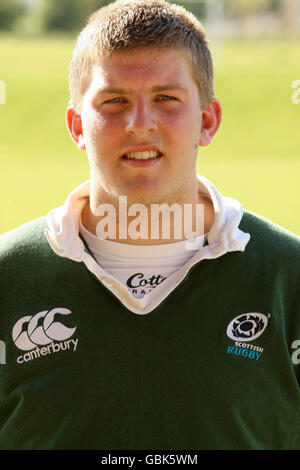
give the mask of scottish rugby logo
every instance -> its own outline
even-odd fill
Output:
[[[18,348],[24,351],[29,351],[39,346],[44,346],[56,341],[63,341],[69,339],[74,333],[77,327],[71,328],[67,327],[60,322],[55,320],[55,314],[68,315],[72,312],[65,308],[53,308],[55,309],[42,311],[34,315],[25,316],[18,320],[14,326],[12,332],[12,337],[15,344]]]
[[[257,339],[264,331],[267,325],[268,321],[268,317],[261,313],[250,312],[250,313],[241,314],[233,319],[229,324],[227,328],[227,335],[230,339],[234,340],[251,341]]]

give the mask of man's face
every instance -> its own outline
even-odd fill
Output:
[[[171,203],[189,199],[190,191],[195,191],[197,152],[201,134],[202,113],[198,89],[192,74],[191,66],[186,54],[178,49],[161,51],[144,49],[139,51],[114,53],[111,57],[100,59],[92,68],[91,83],[83,98],[81,118],[84,140],[91,168],[91,178],[94,191],[98,196],[98,202],[116,202],[117,196],[127,196],[129,204],[136,203],[148,204],[167,202]],[[138,160],[139,152],[144,152],[139,156],[146,157]]]

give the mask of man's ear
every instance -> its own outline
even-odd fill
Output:
[[[199,143],[200,146],[206,146],[210,143],[217,131],[220,125],[222,117],[222,110],[220,102],[216,98],[210,102],[205,111],[202,112],[202,120],[201,135]]]
[[[66,113],[66,121],[69,132],[72,138],[80,150],[86,150],[82,126],[81,115],[77,114],[74,109],[75,108],[69,107],[68,106]]]

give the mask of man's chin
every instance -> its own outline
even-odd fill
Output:
[[[165,197],[164,191],[160,190],[157,186],[146,184],[139,187],[135,186],[133,189],[132,187],[123,192],[119,191],[119,196],[126,196],[128,206],[135,204],[141,204],[147,207],[152,204],[156,204],[160,203],[165,200],[164,195]]]
[[[139,204],[144,206],[147,208],[151,206],[153,204],[160,204],[161,202],[161,198],[160,196],[151,194],[152,195],[142,194],[137,194],[135,195],[130,194],[126,195],[127,202],[127,206],[129,207],[135,204]]]

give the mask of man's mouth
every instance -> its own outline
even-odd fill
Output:
[[[128,159],[141,160],[155,159],[163,155],[158,151],[154,150],[150,150],[148,151],[136,152],[132,152],[125,155],[122,158]]]

